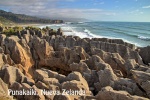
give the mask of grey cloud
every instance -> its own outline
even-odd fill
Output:
[[[0,1],[0,5],[7,6],[16,6],[27,5],[31,5],[37,2],[41,2],[41,0],[5,0],[1,2]],[[46,2],[48,0],[42,0],[42,2]]]
[[[65,1],[72,2],[76,0],[4,0],[0,2],[0,5],[7,6],[13,6],[26,5],[33,5],[33,4],[38,2],[42,3],[46,3],[45,4],[49,2],[54,2],[52,3],[60,1]]]
[[[114,12],[106,11],[99,9],[60,9],[54,8],[52,9],[41,9],[37,11],[36,9],[33,9],[28,12],[23,12],[26,13],[27,13],[31,15],[38,16],[45,16],[50,18],[52,17],[56,17],[71,18],[94,18],[95,16],[95,19],[98,15],[99,17],[102,16],[106,15],[104,16],[112,15],[112,16],[116,14]]]
[[[100,16],[115,15],[115,13],[111,11],[107,11],[100,9],[71,9],[57,8],[57,2],[62,1],[72,2],[76,0],[31,0],[33,1],[29,0],[6,0],[2,2],[0,2],[0,6],[4,6],[4,5],[10,9],[10,11],[15,12],[13,13],[25,14],[35,16],[41,16],[49,18],[58,18],[56,17],[61,18],[61,17],[64,18],[97,18],[97,16],[102,17]]]

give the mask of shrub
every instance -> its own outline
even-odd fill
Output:
[[[41,29],[37,27],[27,26],[29,27],[25,27],[25,29],[29,30],[40,31]]]
[[[4,34],[7,36],[16,35],[17,32],[12,28],[10,28],[8,29],[3,31],[3,35]]]

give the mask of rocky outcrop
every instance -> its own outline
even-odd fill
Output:
[[[138,86],[136,82],[131,79],[125,78],[122,78],[118,79],[118,80],[114,82],[114,86],[112,87],[116,90],[121,90],[126,91],[132,95],[144,96],[145,94]]]
[[[99,56],[103,61],[110,65],[111,65],[112,69],[115,71],[119,70],[120,71],[121,71],[120,75],[121,77],[123,73],[123,76],[126,76],[127,75],[126,71],[127,73],[125,65],[125,61],[118,53],[114,53],[106,52],[100,49],[98,49],[92,48],[91,51],[92,54],[95,55]],[[117,74],[116,72],[116,74],[119,76],[118,74],[120,73]]]
[[[149,99],[137,96],[132,96],[128,93],[124,91],[118,91],[112,90],[114,89],[109,86],[108,86],[104,88],[96,95],[97,99],[98,100],[147,100]]]
[[[61,28],[60,27],[57,31],[57,35],[61,35],[62,37],[63,33]]]
[[[125,42],[121,39],[115,39],[101,38],[93,38],[94,41],[98,41],[110,43],[114,43],[123,45],[128,47],[134,50],[136,49],[136,46],[132,44]]]
[[[91,71],[85,62],[80,61],[80,63],[74,63],[70,64],[70,69],[73,71],[77,71],[81,73],[84,73],[82,72],[87,73],[91,73]]]
[[[66,95],[55,95],[53,100],[71,100],[70,96]]]
[[[5,67],[1,70],[3,75],[4,76],[1,76],[5,83],[6,83],[10,86],[15,82],[23,83],[24,82],[29,84],[32,85],[34,84],[34,81],[28,77],[25,76],[18,68],[11,66],[3,66]]]
[[[115,82],[119,79],[118,78],[114,73],[111,67],[107,64],[106,63],[104,67],[100,67],[102,68],[94,74],[97,75],[98,81],[93,81],[94,83],[93,84],[95,88],[94,91],[95,89],[95,93],[96,92],[100,91],[103,87],[108,86],[114,87]]]
[[[0,34],[0,46],[3,46],[4,45],[4,41],[6,37],[6,35],[2,34]]]
[[[45,78],[54,78],[58,79],[61,84],[62,82],[66,81],[66,76],[61,74],[59,74],[56,72],[50,70],[44,69],[38,69],[36,70],[34,76],[35,74],[34,78],[37,80],[43,80]]]
[[[42,93],[41,95],[41,91],[42,90],[38,89],[35,85],[30,88],[28,89],[33,89],[34,92],[35,90],[36,95],[25,95],[24,99],[27,100],[45,100],[45,97]]]
[[[132,70],[133,78],[137,83],[139,87],[140,87],[142,91],[146,93],[146,94],[150,99],[150,80],[149,82],[150,78],[150,73],[148,73],[141,71]]]
[[[3,56],[4,55],[0,54],[0,70],[2,66],[3,64],[4,66]]]
[[[25,44],[26,43],[18,39],[20,38],[17,37],[9,37],[5,39],[5,45],[4,43],[5,49],[5,53],[10,55],[11,59],[13,60],[15,64],[21,64],[24,68],[26,74],[29,75],[28,73],[32,74],[30,73],[30,69],[34,64],[34,62],[32,58],[32,54],[31,54],[29,46]],[[21,44],[18,43],[21,42]],[[33,76],[28,76],[31,77]]]
[[[0,26],[0,33],[3,32],[4,29],[2,26]],[[1,24],[0,24],[1,25]]]
[[[60,100],[58,99],[67,100],[115,100],[119,99],[124,100],[145,100],[150,98],[150,90],[149,85],[150,77],[149,72],[150,74],[149,57],[149,47],[141,48],[136,49],[135,45],[130,44],[118,39],[95,38],[91,39],[86,38],[82,39],[77,36],[64,36],[62,30],[58,29],[56,33],[53,29],[48,28],[40,30],[32,28],[28,29],[27,28],[23,30],[18,32],[16,36],[10,36],[10,37],[0,34],[0,79],[1,77],[0,83],[3,84],[1,88],[2,94],[0,91],[0,96],[11,98],[11,96],[5,95],[7,89],[18,90],[28,90],[32,89],[40,94],[35,95],[13,95],[13,97],[19,100]],[[71,91],[79,91],[83,94],[70,95],[69,92]],[[54,93],[52,94],[45,92],[50,90],[59,92],[58,94]],[[62,94],[64,90],[70,91],[64,94]],[[7,88],[6,83],[8,86]]]
[[[13,100],[13,96],[12,98],[8,93],[8,88],[6,82],[5,84],[1,78],[0,79],[0,100]]]
[[[89,91],[89,88],[86,80],[82,76],[79,72],[73,72],[69,74],[66,78],[67,78],[66,80],[71,81],[69,83],[64,83],[62,84],[62,88],[64,88],[64,89],[74,89],[73,87],[75,86],[73,84],[77,84],[77,89],[74,90],[80,90],[81,89],[80,86],[83,87],[82,90],[86,91],[86,93],[87,95],[90,95],[90,91]],[[72,85],[72,87],[66,87],[67,86],[67,84],[69,85],[69,84]],[[76,80],[76,82],[73,82],[74,80]],[[78,84],[79,84],[79,87],[78,87]],[[80,83],[77,82],[79,81]],[[72,84],[72,83],[74,83]],[[80,83],[82,83],[80,84]],[[72,82],[72,83],[71,82]],[[81,85],[82,85],[82,86]]]
[[[140,52],[139,53],[142,58],[144,63],[147,64],[149,64],[150,62],[150,46],[145,47],[141,48],[140,47]]]

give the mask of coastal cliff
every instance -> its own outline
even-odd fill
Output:
[[[150,56],[149,58],[150,47],[139,48],[132,44],[125,42],[120,39],[94,38],[93,39],[85,38],[81,39],[80,37],[76,36],[64,36],[60,28],[56,32],[50,28],[46,28],[42,30],[30,28],[26,28],[16,32],[16,34],[4,34],[4,30],[9,29],[0,27],[0,83],[2,84],[0,87],[0,99],[2,98],[10,100],[15,97],[18,100],[83,100],[144,100],[148,100],[150,97]],[[79,90],[83,90],[85,91],[84,95],[52,95],[40,94],[40,90],[50,90],[57,91],[70,90],[74,91]],[[35,95],[15,95],[11,96],[7,94],[9,89],[14,90],[27,90],[31,89],[35,90],[39,94]]]

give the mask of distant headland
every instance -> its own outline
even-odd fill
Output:
[[[36,17],[22,14],[16,14],[11,12],[7,12],[3,10],[0,10],[0,25],[7,25],[8,26],[20,24],[56,24],[63,23],[63,20],[58,20],[60,19],[56,20],[58,19],[54,20],[41,18]]]

